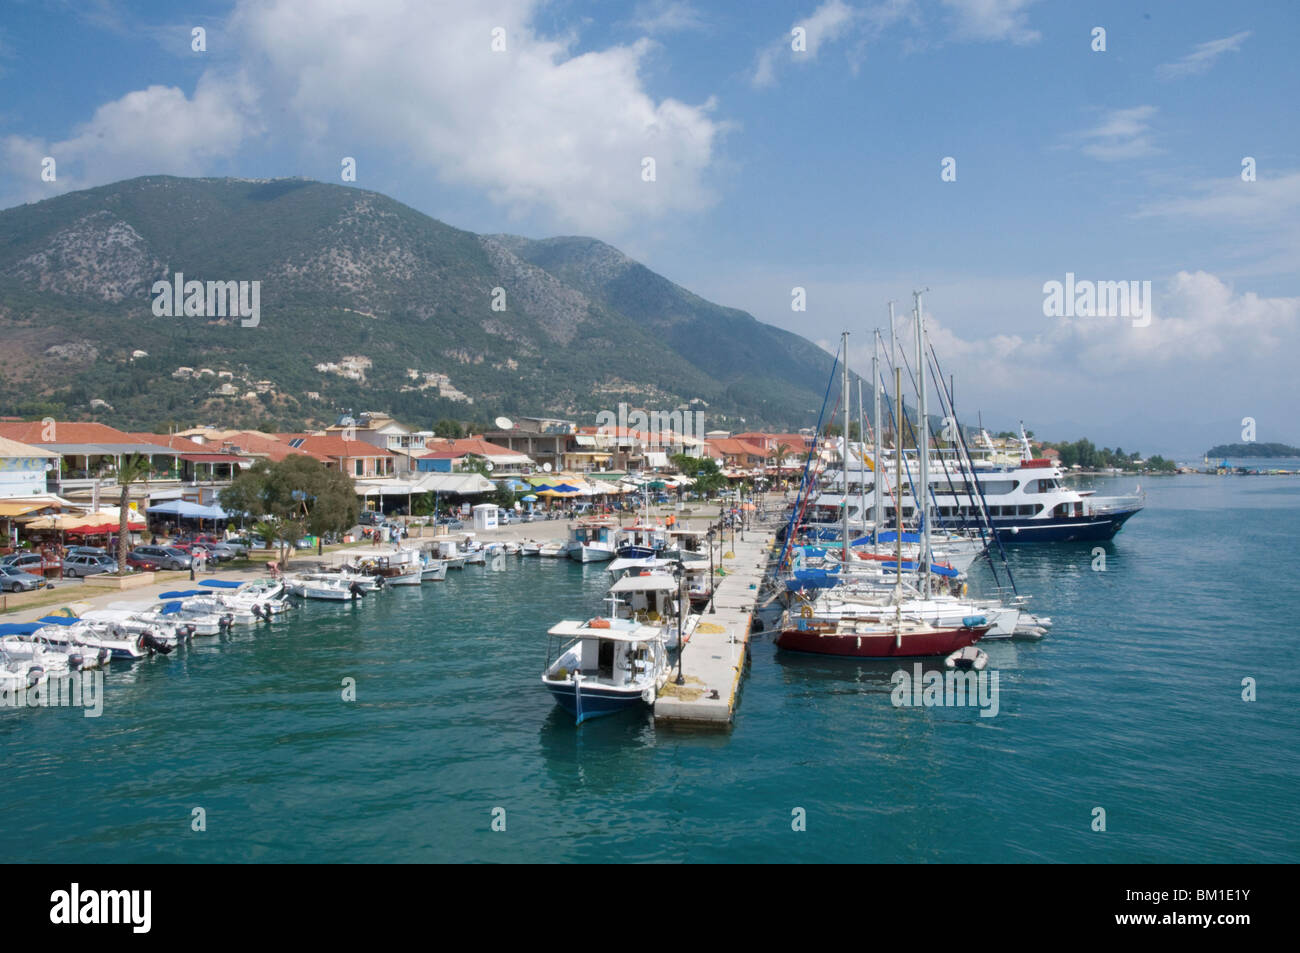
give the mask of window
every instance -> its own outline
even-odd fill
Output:
[[[364,462],[361,458],[354,461],[354,472],[356,476],[364,476]]]

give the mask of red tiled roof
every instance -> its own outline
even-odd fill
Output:
[[[57,421],[47,424],[41,421],[0,422],[0,435],[28,444],[52,443],[73,444],[134,444],[142,442],[129,434],[100,423],[88,422],[69,422]],[[156,442],[151,440],[143,442]]]
[[[325,435],[297,434],[278,434],[279,439],[287,445],[292,441],[302,441],[297,445],[300,450],[319,457],[342,458],[389,457],[394,455],[389,451],[363,441],[349,440],[333,434]]]
[[[436,446],[435,450],[420,457],[420,459],[437,459],[456,458],[470,454],[487,457],[496,456],[519,456],[522,452],[491,443],[480,437],[470,437],[466,438],[441,440],[434,444],[426,442],[426,446]]]
[[[761,458],[766,456],[766,450],[761,446],[736,438],[722,438],[706,441],[709,451],[725,456],[746,455],[756,456]]]

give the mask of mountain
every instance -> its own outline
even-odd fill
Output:
[[[538,240],[458,230],[375,192],[305,180],[190,179],[152,175],[0,211],[0,334],[7,358],[0,368],[0,415],[50,415],[138,428],[193,422],[292,428],[333,420],[341,410],[384,410],[425,427],[440,417],[486,422],[498,414],[551,414],[594,422],[594,414],[625,402],[635,409],[703,411],[707,428],[797,427],[815,423],[833,358],[804,339],[700,298],[596,239],[571,237]],[[260,282],[260,308],[255,328],[235,316],[159,316],[154,285],[177,274],[202,282]]]

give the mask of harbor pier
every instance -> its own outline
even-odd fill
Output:
[[[684,683],[678,686],[676,664],[656,699],[653,712],[656,722],[725,726],[730,724],[738,701],[747,658],[752,618],[774,545],[774,532],[770,526],[754,525],[742,534],[738,529],[733,547],[729,530],[719,549],[724,574],[714,585],[713,612],[706,608],[697,627],[685,643],[681,661]]]

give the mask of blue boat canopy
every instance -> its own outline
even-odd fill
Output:
[[[33,634],[42,627],[40,623],[5,623],[0,625],[0,636],[9,635],[29,635]]]
[[[203,586],[228,589],[236,589],[245,584],[239,581],[211,579],[201,581],[199,584]]]
[[[895,542],[899,539],[897,531],[887,531],[878,535],[878,542]],[[920,542],[920,534],[903,532],[903,541],[915,543]]]
[[[957,570],[933,564],[930,564],[930,571],[932,574],[949,578],[955,578],[959,576],[959,572]],[[919,567],[918,563],[914,561],[904,561],[903,566],[904,571],[918,571]],[[897,570],[897,560],[881,562],[881,566],[887,570]]]
[[[65,626],[70,626],[75,624],[79,621],[76,617],[62,616],[49,616],[40,618],[41,623]]]
[[[157,597],[161,600],[181,599],[194,596],[209,595],[209,591],[196,589],[194,590],[170,591],[162,593]]]
[[[179,613],[182,609],[182,604],[177,601],[165,603],[161,611],[161,615],[169,615]]]

